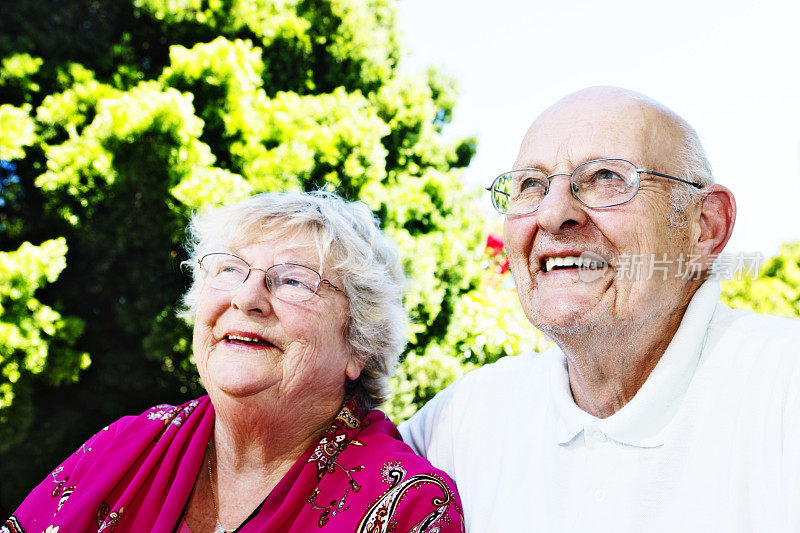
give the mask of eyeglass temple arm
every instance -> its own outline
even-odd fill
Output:
[[[495,189],[494,190],[492,185],[485,187],[485,190],[490,192],[494,191],[496,193],[502,194],[506,196],[510,196],[510,194],[499,190]]]
[[[346,293],[342,290],[337,287],[328,280],[326,279],[321,279],[320,281],[325,284],[329,286],[335,290],[341,293],[346,295]]]
[[[637,172],[641,173],[645,173],[658,176],[677,181],[687,184],[691,185],[698,189],[702,189],[703,187],[702,185],[697,183],[686,180],[654,171],[646,169],[637,169]]]

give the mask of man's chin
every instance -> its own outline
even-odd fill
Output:
[[[562,338],[583,335],[592,331],[598,327],[599,323],[586,313],[578,311],[561,314],[548,313],[538,314],[532,317],[533,324],[541,331],[554,340],[558,340]]]
[[[591,282],[553,283],[540,283],[533,292],[531,302],[535,302],[542,315],[561,316],[568,316],[574,313],[582,314],[596,307],[606,294],[611,284],[604,279],[599,279]]]
[[[584,286],[575,288],[571,290],[551,291],[541,291],[535,296],[538,305],[529,313],[528,317],[532,324],[547,335],[554,338],[566,335],[577,335],[584,334],[596,328],[600,322],[597,315],[605,291],[600,286],[590,287]]]

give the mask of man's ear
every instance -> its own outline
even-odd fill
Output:
[[[701,257],[702,262],[710,264],[722,251],[730,238],[734,226],[736,215],[736,204],[735,199],[731,191],[722,185],[714,184],[702,188],[702,197],[699,214],[699,232],[695,246],[695,253]]]

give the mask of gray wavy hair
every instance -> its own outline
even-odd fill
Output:
[[[405,329],[408,319],[402,300],[405,278],[396,247],[379,228],[377,219],[366,205],[360,202],[348,202],[331,192],[317,191],[309,193],[263,193],[228,206],[196,213],[191,219],[186,246],[190,259],[184,263],[192,270],[193,282],[183,298],[183,307],[178,314],[188,320],[195,317],[203,277],[197,261],[205,254],[229,250],[255,241],[267,233],[281,238],[312,234],[324,268],[335,271],[341,280],[350,304],[345,335],[353,357],[364,366],[360,376],[347,387],[367,409],[375,408],[389,398],[388,382],[396,367],[399,356],[405,346]]]

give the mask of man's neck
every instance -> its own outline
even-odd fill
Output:
[[[558,345],[566,355],[570,386],[576,404],[583,410],[602,419],[611,416],[629,402],[641,388],[665,352],[677,331],[687,306],[685,306],[663,319],[653,320],[640,324],[611,325],[583,333],[579,339],[555,339]]]

